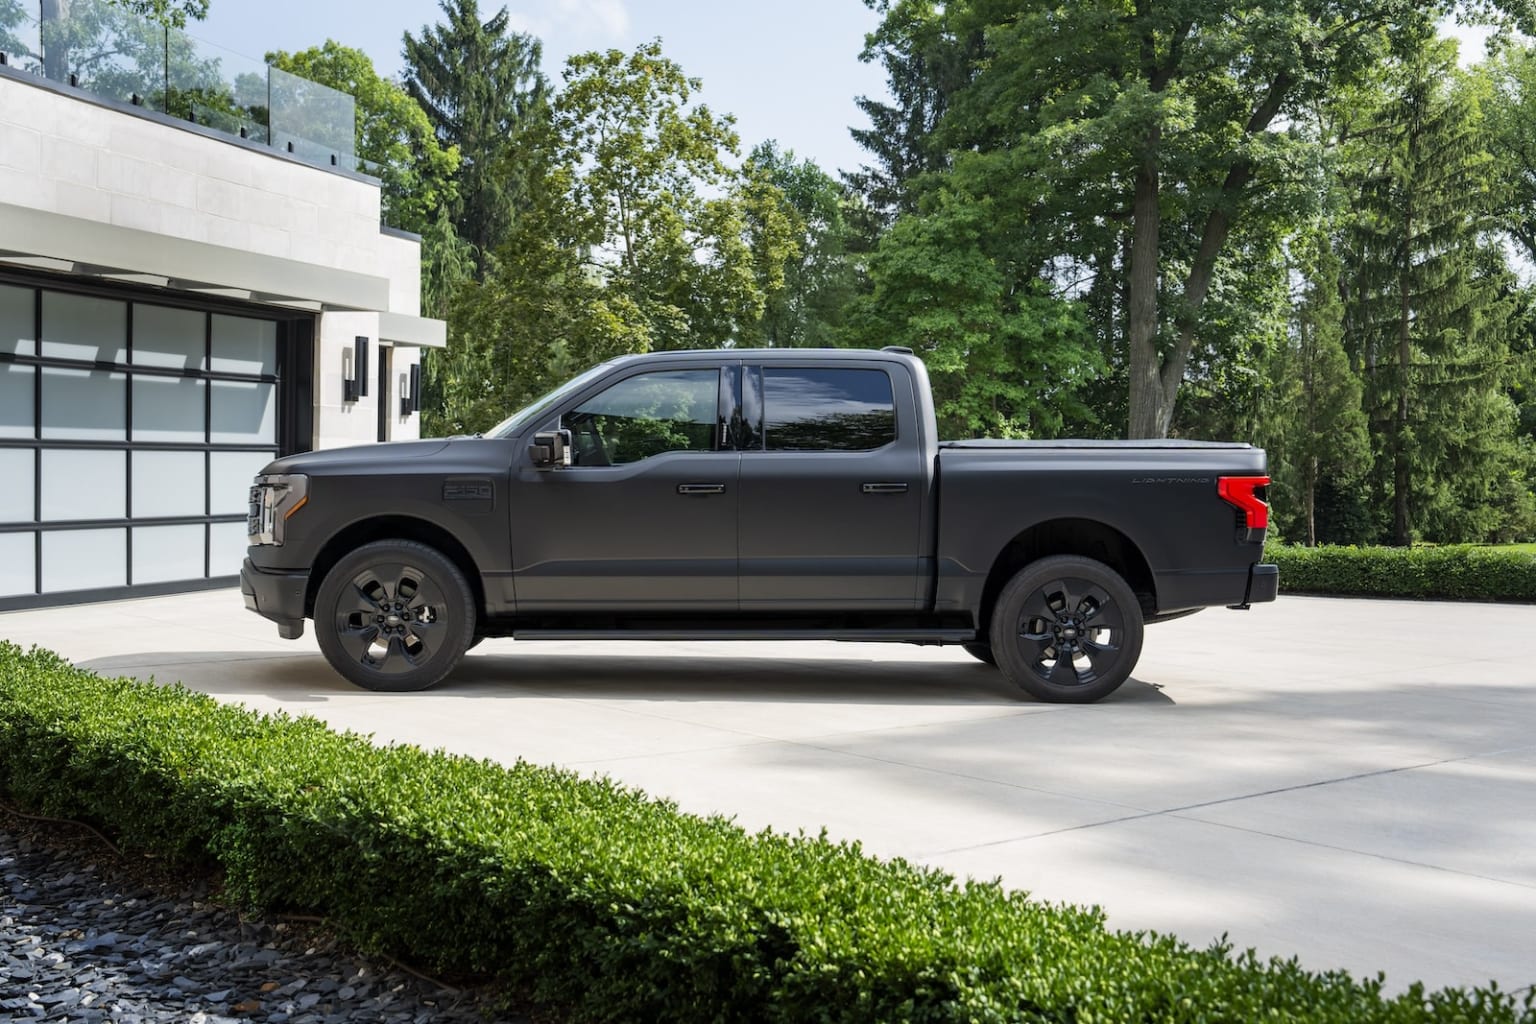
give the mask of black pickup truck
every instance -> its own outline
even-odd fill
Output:
[[[1143,625],[1214,605],[1242,608],[1277,596],[1278,567],[1258,564],[1268,521],[1265,453],[1249,445],[1171,441],[938,441],[925,366],[907,350],[733,350],[660,353],[614,359],[575,378],[483,435],[303,453],[270,463],[250,490],[249,553],[241,574],[245,603],[295,639],[313,617],[320,647],[337,672],[369,690],[416,690],[441,682],[479,639],[815,639],[960,645],[1043,701],[1086,702],[1108,695],[1128,677],[1141,653]]]

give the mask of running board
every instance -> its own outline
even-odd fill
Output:
[[[731,629],[692,628],[688,629],[515,629],[511,635],[517,640],[620,640],[705,641],[814,640],[856,642],[895,642],[930,645],[971,643],[976,641],[976,631],[960,629]]]

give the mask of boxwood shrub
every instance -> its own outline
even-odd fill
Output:
[[[1281,592],[1408,598],[1495,601],[1536,601],[1536,554],[1517,550],[1464,545],[1404,548],[1270,545],[1264,558],[1279,565]]]
[[[1110,931],[1098,911],[1036,904],[993,883],[958,883],[938,871],[865,857],[857,846],[768,832],[750,835],[724,819],[695,817],[615,784],[523,763],[507,766],[335,733],[314,719],[259,715],[180,688],[96,676],[49,653],[0,642],[0,790],[32,809],[95,822],[134,847],[223,869],[227,895],[242,905],[319,913],[360,944],[443,971],[498,978],[573,1020],[723,1022],[1285,1021],[1368,1022],[1480,1021],[1536,1024],[1533,1002],[1490,989],[1383,993],[1379,981],[1304,970],[1295,961],[1267,961],[1220,946],[1195,950],[1168,936]]]

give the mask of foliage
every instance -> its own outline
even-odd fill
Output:
[[[902,145],[928,165],[906,188],[922,193],[963,172],[959,160],[934,168],[935,152],[1003,158],[1036,183],[1039,195],[994,226],[997,234],[1030,236],[1038,247],[1029,269],[1062,290],[1091,289],[1098,274],[1113,273],[1124,291],[1103,290],[1100,307],[1119,332],[1129,390],[1129,434],[1162,437],[1171,429],[1177,398],[1196,351],[1206,344],[1222,359],[1227,346],[1207,308],[1226,254],[1244,232],[1265,250],[1261,235],[1281,233],[1304,201],[1311,146],[1293,128],[1305,105],[1365,74],[1380,60],[1388,44],[1432,26],[1441,6],[1408,0],[1139,0],[1088,0],[1082,3],[893,0],[878,5],[886,18],[870,44],[890,69],[901,116],[885,119],[903,125],[932,124],[920,145]],[[1493,0],[1475,6],[1491,14],[1531,14],[1526,0]],[[917,75],[925,88],[904,83]]]
[[[570,170],[568,209],[575,241],[589,250],[588,271],[610,292],[625,298],[640,315],[633,327],[643,339],[643,350],[718,346],[732,340],[763,314],[764,292],[757,280],[746,212],[765,225],[769,250],[787,255],[788,218],[777,201],[762,202],[764,188],[734,171],[724,159],[737,153],[738,140],[730,116],[720,117],[691,99],[701,86],[663,55],[658,40],[627,54],[618,50],[580,54],[568,60],[561,91],[552,105],[556,164]]]
[[[541,1002],[582,1020],[795,1021],[1295,1020],[1357,1024],[1451,1020],[1512,1024],[1536,1022],[1536,1004],[1491,989],[1382,993],[1380,980],[1358,983],[1342,972],[1310,974],[1293,961],[1262,961],[1220,945],[1196,951],[1166,936],[1109,932],[1099,912],[1034,903],[993,883],[964,882],[902,861],[880,862],[826,839],[745,832],[722,818],[697,818],[610,782],[520,763],[509,767],[405,746],[375,747],[359,736],[334,734],[314,719],[258,715],[176,687],[97,677],[50,654],[0,643],[0,792],[43,813],[88,819],[134,847],[223,869],[227,896],[249,906],[319,914],[364,946],[459,975],[495,975]]]
[[[1048,282],[1030,271],[1025,237],[996,232],[997,223],[1031,200],[1033,178],[995,167],[996,160],[979,156],[964,162],[942,190],[928,197],[920,214],[897,219],[868,261],[872,293],[850,313],[849,341],[872,347],[894,344],[910,347],[924,358],[932,379],[941,437],[1053,435],[1068,415],[1088,416],[1075,393],[1080,382],[1095,375],[1099,363],[1078,306],[1053,293]]]
[[[455,177],[461,160],[455,147],[442,145],[422,108],[399,85],[378,75],[370,58],[361,51],[328,40],[322,45],[291,54],[280,50],[265,57],[272,66],[348,94],[355,99],[357,154],[383,182],[383,213],[386,224],[421,234],[439,211],[456,200]]]
[[[772,140],[756,146],[747,158],[744,174],[754,201],[748,205],[749,231],[759,284],[766,298],[762,317],[741,332],[738,343],[748,346],[785,347],[828,347],[833,345],[843,319],[843,311],[855,295],[856,275],[848,254],[851,230],[847,215],[848,201],[839,183],[810,160],[797,161],[793,151],[782,151]],[[776,210],[783,212],[778,222],[761,212]]]
[[[209,7],[209,0],[105,0],[105,1],[141,17],[146,17],[164,25],[175,28],[184,28],[188,19],[201,20],[206,17]]]
[[[1330,594],[1396,598],[1472,600],[1477,601],[1536,601],[1536,555],[1529,551],[1462,545],[1414,548],[1269,545],[1265,551],[1264,560],[1279,565],[1282,592],[1291,593]]]
[[[1371,454],[1361,402],[1362,384],[1343,347],[1343,309],[1340,297],[1340,262],[1325,231],[1316,228],[1295,238],[1292,251],[1300,293],[1295,303],[1291,337],[1277,355],[1269,376],[1273,382],[1267,412],[1267,445],[1277,483],[1271,497],[1278,512],[1282,531],[1289,536],[1300,536],[1309,545],[1341,539],[1318,530],[1317,493],[1326,480],[1335,490],[1349,490],[1360,484]]]
[[[1364,400],[1377,458],[1371,482],[1379,506],[1393,510],[1387,536],[1400,546],[1421,535],[1449,541],[1489,539],[1500,519],[1489,488],[1514,461],[1513,438],[1517,412],[1505,389],[1518,304],[1502,251],[1490,236],[1495,196],[1482,126],[1479,82],[1456,73],[1453,47],[1429,41],[1387,66],[1380,97],[1367,100],[1353,135],[1352,168],[1345,181],[1353,193],[1344,253],[1347,281],[1346,323],[1351,362],[1365,374]]]
[[[445,396],[441,420],[434,409],[429,426],[459,432],[484,430],[530,399],[597,362],[625,353],[727,345],[749,337],[762,317],[767,294],[782,287],[795,244],[791,212],[780,189],[760,174],[744,174],[726,163],[738,144],[730,121],[691,101],[698,87],[653,41],[628,54],[615,50],[577,55],[568,61],[563,88],[551,101],[549,118],[525,131],[526,151],[520,158],[522,208],[489,260],[483,280],[459,288],[449,308],[450,347],[434,369],[434,392]]]
[[[404,35],[405,89],[424,111],[444,149],[457,149],[460,157],[455,179],[457,197],[452,207],[456,232],[473,247],[479,270],[484,271],[489,254],[505,239],[521,201],[519,168],[525,155],[528,134],[546,118],[547,84],[540,69],[541,43],[527,34],[508,32],[509,16],[505,7],[482,24],[477,0],[439,0],[446,21]]]

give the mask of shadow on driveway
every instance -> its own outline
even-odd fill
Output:
[[[430,691],[433,696],[512,700],[531,696],[582,699],[766,702],[1005,707],[1036,704],[1031,698],[1004,680],[996,669],[977,663],[858,658],[759,658],[706,654],[692,656],[570,653],[508,653],[472,652],[448,679]],[[221,698],[258,694],[282,701],[327,701],[348,695],[411,698],[411,694],[370,694],[339,677],[319,655],[311,653],[277,654],[250,651],[210,651],[202,652],[147,652],[93,659],[79,664],[103,675],[125,675],[181,683]],[[1174,704],[1159,686],[1132,678],[1100,705]]]

